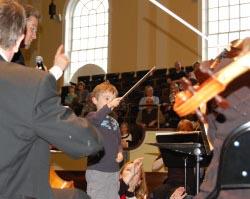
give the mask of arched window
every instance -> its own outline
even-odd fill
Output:
[[[206,43],[207,55],[203,55],[205,59],[212,59],[217,57],[223,50],[223,49],[229,45],[231,41],[238,39],[243,39],[250,36],[250,11],[249,13],[250,7],[250,0],[203,0],[203,16],[205,20],[203,25],[204,29],[203,30],[207,33],[208,37],[208,41]]]
[[[65,72],[64,78],[65,82],[69,82],[74,73],[81,67],[87,64],[94,64],[99,66],[105,71],[107,71],[108,49],[108,37],[109,15],[108,11],[109,7],[108,0],[69,0],[66,9],[65,34],[65,49],[71,61],[69,66]]]

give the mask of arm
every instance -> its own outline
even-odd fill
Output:
[[[161,169],[164,165],[163,160],[164,159],[160,158],[156,160],[155,160],[153,164],[152,169],[153,171]]]
[[[74,158],[78,158],[90,155],[95,153],[102,149],[103,146],[101,136],[98,130],[85,119],[77,117],[72,111],[71,109],[63,107],[60,102],[60,98],[57,92],[57,87],[55,79],[52,75],[46,74],[41,78],[39,86],[37,90],[36,98],[34,102],[33,114],[32,118],[33,122],[33,127],[37,135],[39,136],[56,147]]]

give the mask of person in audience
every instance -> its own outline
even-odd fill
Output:
[[[160,102],[163,103],[168,103],[168,104],[170,103],[169,99],[171,84],[172,86],[172,81],[170,77],[169,78],[169,74],[166,78],[166,82],[164,82],[160,85],[161,93]]]
[[[188,77],[187,73],[182,69],[182,65],[180,61],[176,61],[174,65],[175,70],[171,73],[169,74],[171,79],[173,83],[177,83],[179,85],[180,83],[180,79],[183,77]]]
[[[159,97],[155,96],[154,95],[154,90],[152,86],[149,85],[145,87],[145,92],[144,90],[145,96],[140,99],[139,104],[139,110],[141,110],[146,107],[141,106],[145,104],[146,104],[146,98],[148,97],[152,97],[154,101],[154,104],[159,104]]]
[[[77,85],[76,93],[80,101],[78,102],[83,103],[84,103],[88,100],[87,99],[89,92],[87,89],[85,89],[86,86],[84,82],[82,81],[80,81]]]
[[[143,128],[150,128],[157,127],[158,123],[158,119],[159,120],[159,124],[164,125],[165,123],[165,118],[162,113],[161,110],[155,108],[154,98],[152,97],[146,97],[145,104],[145,109],[140,110],[138,113],[136,120],[136,124],[142,127]]]
[[[11,62],[14,53],[18,51],[20,44],[24,37],[25,22],[26,18],[24,9],[20,4],[15,1],[0,0],[0,71],[1,91],[5,94],[0,96],[0,114],[2,117],[0,124],[1,129],[0,134],[0,155],[1,159],[0,168],[0,199],[6,198],[10,199],[19,198],[25,198],[48,199],[57,198],[50,186],[49,181],[49,169],[50,155],[49,146],[52,144],[63,152],[69,155],[73,158],[78,158],[94,154],[103,148],[102,138],[98,130],[89,122],[85,119],[76,117],[72,110],[64,107],[60,103],[60,99],[58,95],[56,80],[51,74],[28,67],[22,67],[19,65]],[[62,44],[58,49],[55,55],[54,62],[62,71],[67,67],[69,60],[64,53]],[[67,193],[71,192],[75,199],[85,199],[89,197],[81,191],[76,189],[68,189]],[[73,198],[65,194],[65,199]],[[57,192],[66,192],[63,189]]]
[[[197,62],[194,62],[192,66],[193,70],[193,71],[188,74],[188,77],[192,84],[193,85],[195,85],[197,82],[197,78],[194,72],[195,70],[199,69],[200,65],[200,62],[196,61]]]
[[[184,185],[185,173],[185,172],[184,168],[174,168],[170,167],[169,169],[168,167],[168,176],[167,178],[162,185],[158,186],[153,192],[151,198],[154,199],[168,199],[176,188]],[[194,193],[194,183],[195,179],[194,172],[193,168],[187,168],[187,191],[190,195]],[[186,119],[184,119],[179,122],[176,130],[179,131],[192,131],[194,130],[192,122]],[[164,167],[164,164],[163,159],[160,154],[154,162],[152,168],[153,171],[159,170]]]
[[[120,128],[122,143],[123,148],[127,148],[131,145],[129,144],[132,143],[132,136],[130,132],[128,123],[127,122],[123,122],[122,124],[121,122]]]
[[[93,98],[94,97],[92,92],[91,91],[88,95],[85,103],[83,103],[83,106],[81,116],[84,117],[90,112],[96,111],[96,107],[92,100]]]
[[[120,189],[119,191],[120,199],[147,199],[148,193],[146,179],[144,170],[142,166],[142,162],[143,158],[138,158],[132,162],[127,162],[120,170]]]
[[[65,105],[70,106],[72,106],[73,101],[78,98],[78,97],[75,91],[75,86],[71,85],[68,87],[69,91],[65,98]]]
[[[119,198],[118,191],[119,193],[119,163],[123,161],[123,149],[121,143],[121,137],[118,122],[114,118],[109,115],[115,107],[119,105],[121,98],[117,98],[118,94],[117,88],[109,83],[104,82],[96,86],[93,91],[93,97],[92,99],[97,108],[97,112],[91,112],[87,114],[86,118],[96,126],[100,131],[104,141],[104,150],[92,157],[92,162],[88,162],[88,165],[86,170],[87,192],[93,199]]]

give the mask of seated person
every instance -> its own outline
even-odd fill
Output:
[[[135,199],[146,199],[148,193],[147,186],[146,182],[145,173],[142,167],[142,159],[144,158],[138,158],[132,162],[128,162],[121,168],[120,173],[120,189],[119,191],[120,199],[130,199],[128,198]]]
[[[146,102],[146,98],[149,97],[153,98],[154,102],[154,104],[159,104],[159,97],[153,95],[154,93],[153,87],[149,85],[145,87],[145,92],[144,90],[145,96],[146,97],[142,97],[139,102],[140,108],[139,106],[139,110],[142,110],[144,107],[140,105],[144,105]]]
[[[129,126],[127,122],[123,122],[123,124],[122,122],[120,126],[121,140],[123,148],[127,148],[129,147],[131,142],[132,142],[132,136],[129,130]]]
[[[183,77],[188,77],[188,76],[184,70],[182,70],[182,65],[180,61],[176,61],[174,65],[175,69],[174,72],[170,73],[170,77],[172,81],[173,82],[178,84],[180,83],[180,79]]]
[[[92,92],[88,94],[85,104],[84,102],[83,105],[81,116],[84,117],[90,112],[96,111],[96,106],[93,102],[92,100],[93,96],[93,93]]]
[[[75,87],[72,85],[68,87],[69,91],[65,98],[65,105],[70,106],[71,106],[75,98],[77,98],[77,95],[75,91]]]
[[[177,187],[184,186],[185,172],[184,168],[168,168],[168,176],[164,183],[158,187],[154,190],[153,191],[151,198],[154,199],[163,199],[170,198],[171,195]],[[187,193],[192,194],[194,193],[195,189],[195,184],[194,186],[195,178],[194,169],[192,168],[187,168]],[[177,131],[194,131],[192,122],[186,119],[184,119],[179,122],[177,127]],[[152,169],[153,171],[158,170],[165,166],[162,157],[160,156],[154,161]]]
[[[136,124],[139,125],[143,128],[153,128],[157,127],[158,121],[159,120],[159,124],[164,125],[165,123],[165,118],[162,113],[161,110],[156,109],[154,105],[154,99],[151,97],[147,97],[146,99],[145,108],[139,111],[136,120]],[[158,117],[159,114],[159,118]]]
[[[80,103],[82,103],[86,102],[89,92],[87,89],[84,88],[86,87],[84,82],[80,81],[77,85],[77,88],[76,93],[80,101]]]

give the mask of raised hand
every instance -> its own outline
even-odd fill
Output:
[[[60,45],[58,49],[57,50],[54,60],[54,65],[59,66],[62,70],[63,71],[64,71],[66,67],[67,67],[69,63],[69,59],[68,58],[64,53],[64,49],[63,45]]]

